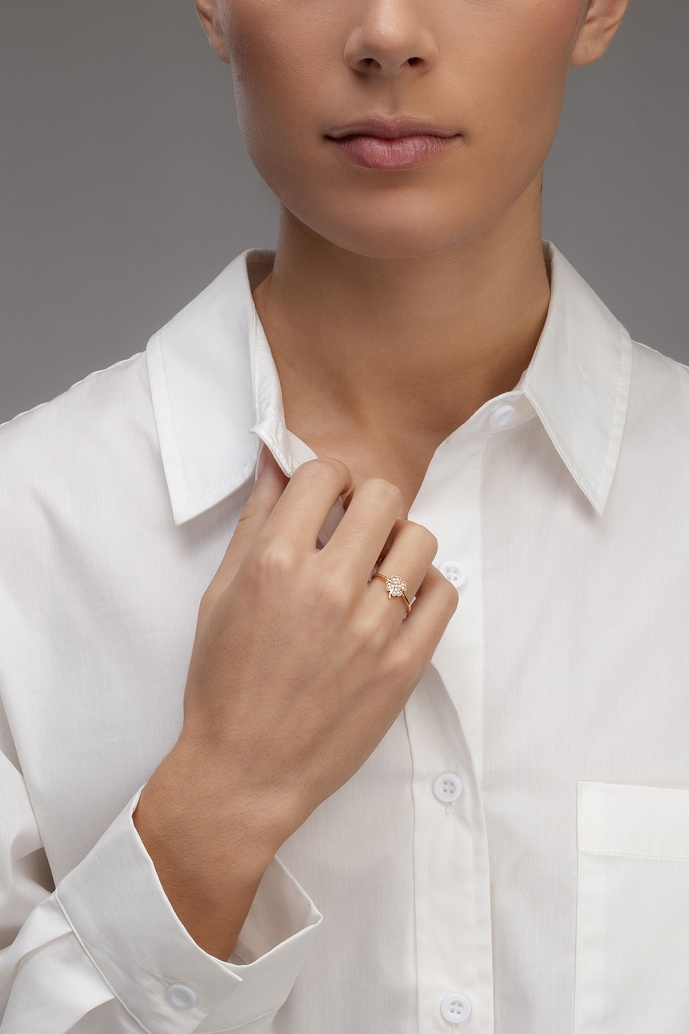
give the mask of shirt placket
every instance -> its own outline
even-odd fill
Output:
[[[434,653],[432,663],[405,707],[413,770],[415,901],[420,1034],[447,1034],[454,1029],[481,1034],[494,1034],[490,886],[486,825],[480,791],[483,706],[483,628],[480,501],[482,465],[490,431],[446,439],[436,451],[408,518],[428,527],[438,538],[438,551],[434,563],[458,589],[461,600]]]

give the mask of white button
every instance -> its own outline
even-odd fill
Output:
[[[516,411],[512,405],[506,404],[496,409],[491,415],[489,419],[490,426],[496,429],[500,429],[509,425],[514,418]]]
[[[443,802],[450,802],[456,800],[462,793],[463,786],[460,779],[454,772],[445,772],[436,778],[434,785],[434,792],[437,798]]]
[[[471,1013],[471,1005],[469,999],[464,995],[460,993],[452,993],[447,995],[442,999],[441,1006],[441,1012],[443,1017],[450,1022],[456,1024],[464,1023],[469,1017]]]
[[[443,575],[456,587],[460,587],[466,580],[466,571],[464,567],[459,561],[453,560],[448,560],[441,565],[440,570]]]
[[[193,990],[185,985],[181,984],[173,984],[167,989],[166,996],[169,1003],[175,1008],[181,1010],[187,1010],[192,1008],[197,1002],[197,996]]]

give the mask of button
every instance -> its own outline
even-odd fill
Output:
[[[515,417],[516,411],[512,405],[506,404],[496,409],[491,415],[489,419],[490,426],[496,429],[500,429],[509,425]]]
[[[456,800],[462,793],[463,788],[460,778],[453,772],[445,772],[436,778],[433,786],[435,795],[441,802],[450,802]]]
[[[456,587],[460,587],[466,580],[466,570],[460,562],[455,560],[448,560],[441,565],[440,570],[443,575]]]
[[[169,1003],[175,1008],[181,1010],[187,1010],[193,1008],[197,1001],[197,995],[192,989],[185,985],[181,984],[173,984],[167,989],[166,996]]]
[[[464,1023],[469,1017],[471,1013],[471,1005],[469,999],[464,995],[460,993],[452,993],[447,995],[442,999],[441,1006],[441,1013],[444,1018],[450,1022],[456,1024]]]

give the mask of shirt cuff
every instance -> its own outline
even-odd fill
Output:
[[[58,883],[54,894],[81,945],[122,1004],[144,1029],[163,1034],[191,1034],[208,1015],[233,1027],[275,1014],[286,1000],[311,947],[323,918],[312,900],[278,857],[274,856],[263,875],[232,956],[248,959],[246,964],[220,960],[200,947],[179,920],[165,893],[152,860],[131,818],[143,789],[142,785],[82,861]]]

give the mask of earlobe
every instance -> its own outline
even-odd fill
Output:
[[[217,0],[195,0],[196,11],[203,29],[212,48],[218,57],[226,63],[230,63],[230,58],[222,29]]]
[[[615,35],[628,8],[629,0],[591,0],[572,55],[571,66],[576,67],[591,64],[603,56]]]

